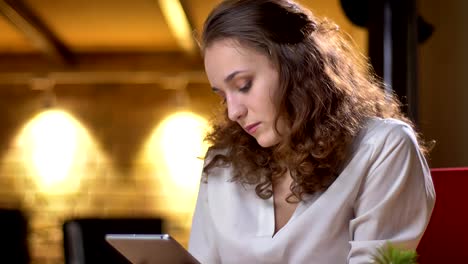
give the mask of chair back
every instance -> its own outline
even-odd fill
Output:
[[[65,222],[63,226],[63,231],[64,237],[63,241],[64,245],[64,255],[66,264],[99,264],[103,263],[124,264],[131,263],[109,244],[105,239],[105,234],[158,234],[162,233],[162,219],[156,218],[83,218],[81,219],[72,219]]]
[[[0,241],[1,263],[7,263],[24,264],[29,263],[30,259],[27,240],[28,230],[28,222],[22,211],[15,209],[0,209]]]
[[[434,209],[428,226],[417,249],[419,256],[419,263],[424,264],[459,263],[465,263],[468,259],[468,167],[466,168],[444,168],[432,169],[431,172],[436,194],[436,200]]]

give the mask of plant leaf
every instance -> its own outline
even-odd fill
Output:
[[[418,256],[417,252],[413,250],[407,250],[396,248],[392,244],[388,242],[388,243],[377,249],[377,254],[373,255],[373,264],[416,264]]]

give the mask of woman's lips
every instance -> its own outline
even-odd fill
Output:
[[[250,134],[251,134],[255,133],[260,123],[261,122],[256,122],[258,123],[251,124],[245,127],[244,129]]]

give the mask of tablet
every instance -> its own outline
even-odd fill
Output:
[[[200,264],[197,260],[174,239],[169,234],[107,234],[105,237],[106,241],[116,249],[133,264],[158,264],[162,263],[185,264]]]

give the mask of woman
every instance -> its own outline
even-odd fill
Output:
[[[434,204],[435,195],[428,167],[424,157],[425,150],[412,128],[411,122],[403,116],[393,95],[384,93],[383,85],[371,75],[366,61],[356,53],[332,23],[320,20],[294,2],[285,0],[231,0],[223,2],[212,11],[205,24],[201,42],[206,72],[213,90],[224,100],[227,118],[216,124],[208,139],[212,145],[207,155],[189,242],[189,251],[203,263],[370,263],[375,250],[388,241],[405,248],[415,249],[428,223]]]

